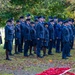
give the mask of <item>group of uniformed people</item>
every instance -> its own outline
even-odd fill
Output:
[[[16,25],[14,25],[14,20],[13,18],[8,20],[7,20],[5,28],[5,40],[4,49],[6,49],[6,60],[10,60],[9,55],[13,55],[12,52],[13,40],[15,37],[15,54],[18,54],[23,52],[24,53],[24,57],[28,57],[29,55],[33,55],[33,51],[35,55],[36,54],[38,58],[43,58],[45,56],[49,55],[53,55],[52,48],[55,48],[56,53],[61,53],[62,51],[62,59],[67,59],[67,57],[71,57],[71,56],[70,52],[73,47],[74,41],[74,31],[75,33],[74,24],[74,19],[69,19],[65,20],[59,19],[61,18],[53,17],[49,16],[49,21],[47,22],[45,22],[45,17],[43,16],[36,16],[34,17],[34,21],[31,20],[31,16],[29,13],[26,17],[26,18],[25,20],[24,16],[22,16],[19,18],[20,19],[16,21]],[[43,51],[43,55],[42,56],[41,51]]]

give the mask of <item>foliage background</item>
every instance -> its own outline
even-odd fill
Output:
[[[27,13],[30,13],[32,15],[32,19],[34,15],[43,15],[47,17],[50,16],[59,16],[57,17],[65,19],[70,17],[71,18],[75,18],[75,0],[0,0],[0,26],[4,26],[7,19],[13,17],[15,18],[15,20],[21,16],[22,15],[26,16]]]

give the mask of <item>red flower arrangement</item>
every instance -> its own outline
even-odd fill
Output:
[[[64,74],[69,75],[75,75],[74,73],[68,72],[70,69],[71,68],[51,68],[47,70],[46,70],[41,73],[35,75],[60,75]]]

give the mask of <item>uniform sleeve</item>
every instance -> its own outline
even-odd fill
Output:
[[[37,25],[36,30],[36,37],[39,38],[40,38],[40,27],[41,26]]]
[[[6,25],[5,30],[5,41],[8,41],[8,27]]]
[[[52,27],[49,27],[49,39],[52,39],[53,35],[52,36],[53,32]]]
[[[15,25],[15,39],[17,36],[17,27]]]

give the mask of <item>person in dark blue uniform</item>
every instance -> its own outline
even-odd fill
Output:
[[[68,55],[66,56],[71,57],[70,53],[72,45],[73,37],[73,33],[70,22],[70,20],[69,18],[67,27],[69,31],[69,42]]]
[[[74,41],[74,35],[75,29],[73,24],[73,20],[71,19],[70,18],[68,22],[71,28],[72,34],[70,35],[72,35],[71,39],[72,37],[71,42],[71,49],[73,49]]]
[[[19,54],[21,51],[21,34],[20,21],[18,20],[16,21],[15,32],[15,54]]]
[[[53,55],[52,50],[54,38],[54,20],[51,20],[50,23],[51,23],[48,28],[49,32],[49,45],[48,48],[49,46],[48,55]]]
[[[32,53],[32,46],[35,54],[36,52],[36,43],[37,45],[36,36],[36,32],[35,27],[34,29],[35,24],[36,23],[32,22],[30,24],[30,33],[31,37],[30,46],[30,55],[34,55]]]
[[[54,20],[54,38],[55,36],[53,43],[53,48],[56,48],[56,28],[58,21],[58,19],[55,15]]]
[[[25,24],[24,16],[21,16],[20,18],[20,22],[21,26],[20,24],[21,30],[21,54],[23,52],[24,46],[23,48],[24,38],[24,29],[26,22]]]
[[[67,59],[67,57],[69,49],[69,37],[70,39],[69,34],[69,29],[67,28],[68,22],[67,20],[63,22],[65,23],[62,25],[64,25],[62,31],[62,40],[63,44],[62,55],[62,59]]]
[[[6,60],[10,60],[9,55],[9,53],[12,49],[12,44],[13,34],[13,30],[11,20],[8,20],[6,25],[5,28],[5,40],[4,49],[6,49]]]
[[[14,35],[15,31],[14,20],[14,18],[9,19],[12,21],[12,25],[11,25],[13,29],[13,34],[12,45],[13,46]],[[10,56],[13,56],[14,54],[13,55],[11,50],[9,53]],[[12,50],[13,50],[13,49],[12,48]]]
[[[31,15],[29,14],[27,14],[26,19],[30,19],[31,21]]]
[[[61,30],[62,20],[60,19],[58,19],[58,24],[56,26],[56,53],[60,53],[61,52],[60,48],[61,38]]]
[[[30,30],[30,19],[26,19],[26,25],[25,25],[23,34],[24,36],[24,56],[26,57],[30,56],[28,55],[28,51],[30,44],[31,39]]]
[[[43,48],[43,56],[47,56],[46,48],[47,49],[48,48],[49,40],[49,34],[48,27],[48,23],[44,23],[44,35]]]
[[[36,28],[36,32],[37,36],[36,34],[37,42],[37,57],[42,58],[41,53],[42,45],[43,45],[44,33],[44,25],[42,23],[42,17],[40,15],[38,18],[39,22]]]
[[[62,39],[63,35],[62,37],[62,31],[64,26],[64,22],[63,24],[64,20],[62,20],[61,31],[61,53],[63,48],[63,43]]]

